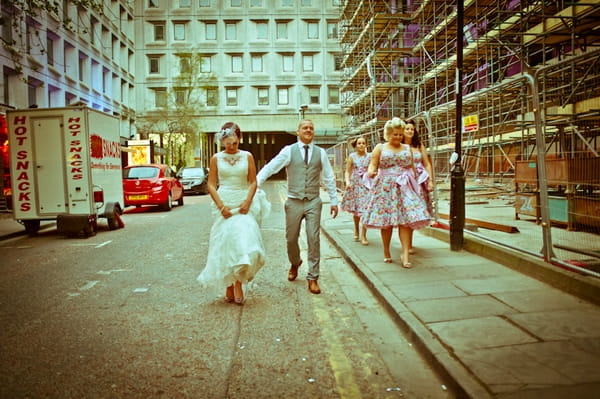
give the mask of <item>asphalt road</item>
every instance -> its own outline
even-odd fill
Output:
[[[185,197],[185,205],[168,212],[130,208],[123,216],[125,228],[110,232],[102,223],[96,236],[87,238],[65,238],[52,229],[44,230],[36,237],[18,237],[0,243],[0,398],[389,398],[450,398],[455,397],[418,353],[339,254],[322,235],[322,295],[309,294],[304,277],[307,269],[301,267],[298,281],[287,282],[287,259],[285,251],[282,183],[274,182],[267,185],[267,194],[274,207],[270,219],[263,224],[263,236],[269,260],[250,289],[244,306],[229,304],[201,290],[194,280],[204,266],[211,222],[209,196]],[[327,204],[323,216],[329,217]]]

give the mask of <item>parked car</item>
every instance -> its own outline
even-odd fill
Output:
[[[184,193],[182,184],[175,176],[172,170],[168,165],[162,164],[146,164],[142,165],[134,165],[128,166],[123,169],[123,178],[124,206],[158,205],[164,210],[170,211],[175,200],[180,207],[184,204]]]
[[[177,176],[182,184],[186,194],[208,194],[207,184],[208,180],[208,169],[204,167],[185,167],[180,169]]]

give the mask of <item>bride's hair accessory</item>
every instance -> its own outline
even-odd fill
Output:
[[[220,131],[216,133],[216,139],[220,141],[220,142],[229,137],[233,137],[238,136],[236,137],[241,138],[241,130],[237,124],[232,122],[226,122],[222,127]]]

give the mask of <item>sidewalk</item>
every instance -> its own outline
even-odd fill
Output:
[[[440,373],[451,381],[459,397],[482,398],[597,398],[600,390],[600,281],[594,278],[586,278],[546,264],[539,260],[469,237],[465,233],[465,250],[451,251],[447,240],[449,231],[428,227],[415,233],[414,244],[417,253],[410,258],[414,269],[402,269],[400,256],[401,250],[396,230],[392,240],[393,264],[384,263],[379,230],[368,230],[369,246],[353,241],[353,223],[351,215],[342,211],[335,220],[324,211],[322,225],[324,234],[344,255],[356,272],[360,275]]]

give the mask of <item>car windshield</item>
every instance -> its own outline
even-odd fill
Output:
[[[203,177],[204,175],[204,170],[201,168],[184,168],[182,172],[182,177],[186,178],[197,177]]]
[[[133,168],[125,169],[125,178],[133,179],[138,178],[153,178],[158,176],[159,169],[155,167],[135,167]]]

